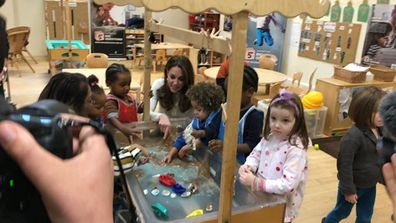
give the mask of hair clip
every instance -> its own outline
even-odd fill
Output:
[[[273,100],[270,105],[271,106],[276,103],[280,101],[284,101],[286,102],[293,107],[294,107],[295,110],[298,118],[299,115],[299,110],[297,105],[294,101],[290,100],[292,99],[294,95],[293,93],[288,91],[285,89],[280,89],[279,96],[279,97]]]

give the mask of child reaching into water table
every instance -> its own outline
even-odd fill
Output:
[[[219,86],[212,84],[202,82],[192,86],[187,92],[187,97],[190,99],[193,110],[194,116],[193,120],[184,132],[191,128],[191,137],[186,134],[180,133],[174,145],[162,161],[166,163],[170,163],[175,155],[177,154],[179,158],[183,158],[187,152],[194,148],[194,144],[200,145],[201,143],[207,146],[209,141],[217,137],[221,118],[221,104],[224,98],[223,90]],[[194,142],[187,143],[189,141],[188,137]]]
[[[247,186],[251,186],[252,190],[278,194],[287,196],[286,210],[284,222],[292,222],[296,218],[303,199],[304,189],[307,179],[307,149],[310,142],[305,123],[303,106],[300,99],[297,95],[282,89],[278,95],[273,98],[268,109],[268,113],[265,119],[264,136],[260,142],[253,150],[247,158],[245,163],[240,167],[239,172],[241,183]]]

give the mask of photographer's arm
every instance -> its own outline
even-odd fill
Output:
[[[76,157],[66,160],[62,160],[53,155],[41,147],[27,130],[15,123],[8,121],[4,121],[0,123],[0,142],[5,151],[16,161],[41,194],[45,205],[52,222],[112,222],[113,175],[112,163],[109,151],[103,136],[96,134],[92,128],[84,126],[80,132],[79,137],[74,139],[75,148],[77,153]]]
[[[396,155],[392,155],[391,159],[391,163],[386,163],[383,167],[382,172],[383,170],[383,175],[386,183],[386,187],[389,195],[391,199],[393,206],[393,216],[396,216]],[[396,222],[395,219],[394,222]]]

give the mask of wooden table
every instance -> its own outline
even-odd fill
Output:
[[[258,75],[259,79],[259,86],[266,86],[266,94],[270,93],[269,92],[270,86],[272,84],[281,83],[287,80],[287,76],[284,74],[276,71],[259,68],[254,68]],[[217,76],[217,74],[220,68],[220,66],[216,66],[209,68],[204,71],[204,74],[207,78],[215,80]]]
[[[287,78],[287,76],[282,73],[276,71],[259,68],[254,68],[258,75],[259,79],[259,85],[267,85],[284,82]],[[204,75],[209,78],[215,80],[220,67],[221,66],[216,66],[209,68],[204,71]]]
[[[80,73],[87,77],[93,74],[99,79],[99,81],[98,85],[103,88],[107,93],[109,90],[108,85],[107,87],[105,81],[106,79],[105,74],[106,68],[76,68],[74,69],[62,69],[62,72],[79,73]],[[141,85],[137,82],[132,80],[130,88],[131,90],[136,92],[136,100],[139,104],[140,100],[141,90]]]

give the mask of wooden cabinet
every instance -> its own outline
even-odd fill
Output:
[[[189,21],[190,29],[194,31],[198,31],[198,33],[201,29],[202,28],[205,30],[212,30],[214,27],[217,32],[219,29],[220,14],[219,13],[209,12],[203,12],[205,13],[190,15],[189,17]]]
[[[351,83],[336,79],[330,78],[323,78],[317,80],[316,85],[316,90],[322,92],[323,96],[324,104],[328,108],[326,120],[324,130],[324,135],[330,135],[334,133],[344,133],[351,127],[352,123],[345,112],[349,106],[348,101],[349,97],[349,104],[352,91],[355,88],[364,86],[373,85],[385,89],[389,89],[396,90],[396,82],[385,82],[373,80],[360,83]]]
[[[133,55],[134,45],[138,43],[144,43],[144,30],[142,29],[126,29],[125,32],[125,42],[126,52],[126,56],[128,59],[132,59]],[[158,33],[154,33],[154,34],[156,41],[157,42],[161,42],[163,41],[163,37],[162,35]]]

